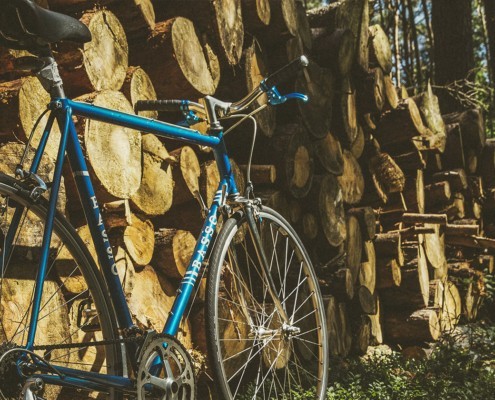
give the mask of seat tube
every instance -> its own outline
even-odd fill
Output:
[[[53,176],[52,185],[42,241],[41,254],[39,262],[39,266],[36,278],[35,290],[33,300],[33,305],[30,322],[28,335],[27,348],[32,348],[36,334],[37,322],[39,316],[43,290],[47,269],[50,247],[58,197],[62,174],[63,162],[67,145],[69,124],[71,120],[71,111],[69,107],[60,110],[56,110],[59,124],[61,128],[61,136],[59,148]]]

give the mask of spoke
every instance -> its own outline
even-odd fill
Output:
[[[238,374],[241,369],[245,366],[249,364],[250,361],[266,347],[266,345],[264,346],[260,346],[260,347],[256,353],[252,355],[252,357],[248,359],[245,364],[235,372],[228,380],[228,382],[236,375]],[[268,343],[274,338],[276,334],[273,334],[269,339],[265,339]]]
[[[249,347],[251,348],[246,348],[228,357],[223,359],[224,364],[225,362],[230,360],[246,352],[251,350],[254,346]],[[236,375],[239,372],[237,371],[232,377]],[[250,361],[248,358],[248,362],[247,362],[243,365],[248,365],[246,364]],[[254,338],[253,340],[255,340]]]
[[[295,365],[298,371],[301,369],[297,366],[301,365],[302,366],[308,363],[306,362],[305,364],[301,363],[299,356],[298,356],[296,351],[295,351],[293,343],[291,343],[292,350],[294,357],[294,359],[298,361],[298,363],[294,362],[296,361],[289,360],[289,362]],[[309,375],[313,378],[318,381],[320,381],[320,379],[316,376],[310,373],[308,368],[304,367],[306,368],[301,368],[303,373]],[[317,356],[313,353],[313,354],[319,362],[319,357]],[[299,376],[299,371],[298,374]]]
[[[311,312],[302,317],[296,321],[293,322],[293,326],[294,325],[298,323],[304,319],[310,316],[315,313],[316,313],[317,310],[315,309],[314,308]]]
[[[47,314],[46,314],[38,319],[37,322],[39,322],[52,314],[56,311],[60,309],[64,306],[68,304],[69,302],[73,301],[79,297],[80,297],[86,293],[87,291],[88,290],[85,291],[80,293],[73,297],[72,298],[61,305]],[[28,330],[30,326],[26,326],[23,330],[18,333],[19,334],[24,332]]]
[[[248,369],[244,369],[244,370],[240,378],[234,394],[233,397],[235,398],[240,387],[242,382],[242,379],[244,375],[247,370]],[[254,345],[250,347],[250,352],[248,356],[248,360],[250,357],[252,352],[255,347]]]
[[[293,317],[294,317],[296,312],[295,307],[296,307],[299,290],[301,283],[300,285],[302,269],[301,267],[299,271],[298,281],[298,285],[296,285],[297,290],[296,293],[295,297],[293,310],[291,318],[290,317],[291,325],[293,322]],[[302,262],[301,265],[302,267]]]
[[[278,351],[276,357],[275,355],[274,359],[269,368],[264,376],[263,380],[261,381],[260,386],[263,386],[263,384],[267,378],[270,374],[270,372],[274,367],[276,363],[278,358],[280,355],[282,351],[282,349]],[[257,390],[256,389],[255,394],[258,393],[259,390]]]
[[[288,269],[287,270],[289,263],[288,257],[289,243],[289,237],[286,237],[285,256],[285,270],[283,284],[281,281],[281,288],[282,292],[281,294],[282,298],[285,298],[286,288],[287,273]]]
[[[242,305],[238,303],[234,302],[234,300],[228,299],[223,297],[218,300],[229,303],[234,305],[240,309],[242,309]],[[246,309],[256,314],[261,314],[263,313],[257,310],[246,306]],[[261,306],[260,307],[261,309]]]
[[[27,216],[28,209],[23,212],[22,220],[18,222],[20,223],[17,228],[16,236],[13,241],[11,245],[9,256],[5,263],[5,253],[7,241],[7,235],[4,235],[3,247],[2,252],[2,274],[0,284],[0,305],[1,303],[3,290],[3,282],[9,265],[12,258],[13,253],[19,239],[19,232],[23,229],[21,229]],[[5,212],[5,219],[7,222],[8,214],[8,199],[6,204],[7,209]],[[7,234],[10,228],[10,226],[6,222],[7,228]]]
[[[9,343],[13,343],[15,337],[19,334],[26,332],[29,327],[27,323],[28,315],[34,300],[34,284],[31,293],[29,305],[26,310],[21,319],[21,320],[10,340]],[[26,318],[26,323],[24,328],[23,330],[19,332],[21,325],[24,321]],[[22,342],[24,341],[23,339]]]
[[[231,267],[231,271],[233,275],[233,276],[237,278],[236,281],[240,283],[245,290],[249,293],[251,298],[253,299],[253,303],[255,303],[259,306],[261,307],[261,306],[251,294],[251,289],[247,288],[243,278],[239,267],[234,271],[232,264]],[[255,266],[256,271],[262,280],[261,275]]]
[[[40,308],[40,312],[45,308],[50,301],[61,289],[65,284],[66,281],[79,269],[77,265],[72,272],[65,279],[57,288],[50,297],[50,298],[46,300],[42,307]],[[49,275],[54,266],[57,259],[65,245],[62,245],[57,251],[57,253],[50,266],[47,271],[46,276],[50,276]]]
[[[296,291],[298,287],[302,285],[307,279],[307,277],[305,277],[299,286],[293,289],[286,298],[281,301],[282,304],[285,304],[292,294]]]
[[[306,304],[309,299],[313,297],[314,293],[315,292],[311,292],[306,298],[298,307],[294,312],[293,316],[294,315],[305,305],[303,304]],[[295,323],[294,321],[293,323]]]
[[[291,338],[298,338],[305,335],[315,331],[318,331],[322,328],[318,326],[310,330],[300,333],[296,335],[291,336]]]

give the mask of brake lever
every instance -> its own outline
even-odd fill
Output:
[[[204,119],[199,117],[194,111],[190,110],[188,111],[183,111],[182,113],[185,119],[183,121],[179,121],[176,125],[187,127],[189,127],[196,124],[204,121]]]
[[[275,86],[267,91],[268,101],[269,105],[279,105],[285,103],[287,100],[294,99],[303,101],[305,103],[309,101],[309,97],[305,94],[294,92],[296,93],[292,93],[285,95],[281,95]]]

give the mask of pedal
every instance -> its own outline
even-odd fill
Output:
[[[97,311],[93,306],[93,302],[89,299],[81,302],[78,307],[77,322],[77,326],[84,332],[94,332],[101,331],[101,327],[98,316]]]

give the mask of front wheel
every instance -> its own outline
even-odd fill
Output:
[[[221,393],[225,399],[283,399],[300,398],[301,393],[311,392],[310,398],[324,399],[328,373],[328,350],[324,307],[316,276],[308,255],[296,233],[280,215],[266,206],[254,217],[268,265],[268,271],[263,269],[245,216],[241,211],[226,221],[219,235],[209,263],[206,304],[206,329],[210,362]],[[273,291],[278,297],[284,311],[278,309],[272,296]],[[274,291],[269,289],[270,281]]]

